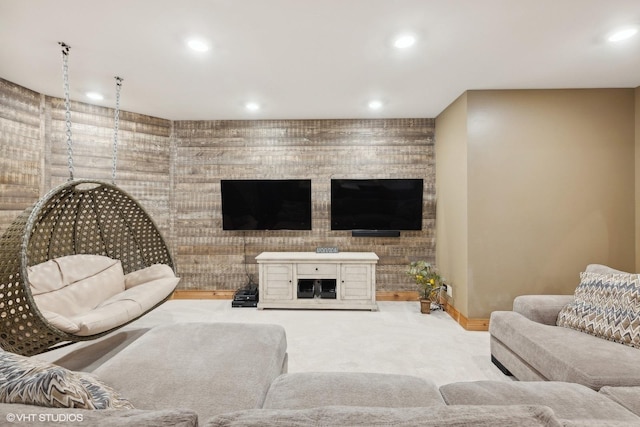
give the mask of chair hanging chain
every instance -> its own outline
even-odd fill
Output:
[[[65,118],[66,126],[67,148],[68,162],[69,176],[69,180],[73,180],[74,167],[73,164],[73,155],[72,138],[71,123],[70,100],[70,96],[68,72],[68,55],[71,47],[63,42],[59,42],[59,44],[62,48],[63,72],[63,84],[65,100],[64,99],[65,107]]]
[[[116,84],[116,103],[114,117],[114,126],[113,149],[112,174],[112,182],[115,186],[116,177],[117,165],[118,135],[119,127],[120,101],[120,92],[122,84],[123,79],[121,77],[115,76]]]

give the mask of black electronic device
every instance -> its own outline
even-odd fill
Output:
[[[234,297],[232,303],[232,307],[256,307],[259,299],[258,287],[248,287],[250,288],[240,289],[234,293]]]
[[[258,291],[257,287],[252,289],[240,289],[235,292],[234,297],[234,301],[258,301]]]
[[[423,194],[424,183],[422,179],[331,179],[331,230],[355,230],[353,236],[382,236],[386,237],[399,236],[399,230],[422,230]]]
[[[352,237],[400,237],[400,230],[368,230],[352,230]]]
[[[221,180],[221,202],[223,225],[223,230],[311,230],[312,225],[311,206],[311,180],[299,179],[285,179],[281,180]]]
[[[234,300],[233,302],[232,300],[232,307],[257,307],[258,301],[238,301]]]

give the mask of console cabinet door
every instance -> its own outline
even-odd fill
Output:
[[[260,295],[260,299],[265,301],[280,300],[292,300],[294,295],[293,288],[293,269],[291,264],[265,264],[263,267],[263,275],[261,287],[262,291]]]
[[[343,300],[368,300],[372,298],[372,267],[368,264],[343,264],[341,267],[341,289],[340,293]]]

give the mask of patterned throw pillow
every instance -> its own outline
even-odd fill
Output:
[[[49,407],[93,409],[133,409],[133,405],[127,400],[120,397],[117,392],[88,373],[70,371],[59,366],[35,359],[0,350],[0,403],[18,403]]]
[[[630,346],[640,348],[640,274],[603,274],[584,272],[580,274],[581,282],[575,291],[575,300],[563,308],[559,314],[556,322],[557,326],[570,328],[602,338]]]

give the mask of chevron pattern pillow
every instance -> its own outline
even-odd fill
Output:
[[[127,400],[122,398],[111,388],[89,374],[82,372],[76,372],[39,360],[0,350],[0,403],[15,403],[28,404],[47,407],[93,409],[133,409],[132,404]]]
[[[605,339],[637,348],[640,348],[640,274],[603,274],[584,272],[580,274],[581,282],[575,291],[575,300],[563,308],[559,314],[556,322],[557,326],[567,327]]]

